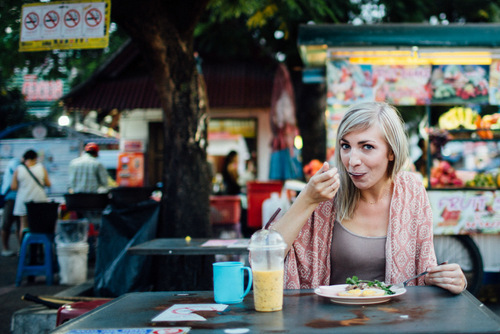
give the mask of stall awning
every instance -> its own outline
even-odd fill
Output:
[[[318,70],[324,68],[327,59],[332,51],[341,52],[348,58],[355,52],[362,50],[381,51],[390,51],[400,57],[418,57],[427,51],[427,58],[442,52],[469,51],[469,57],[500,57],[500,24],[463,24],[437,25],[415,24],[395,24],[363,25],[357,26],[342,24],[320,24],[318,25],[303,25],[299,26],[298,44],[301,56],[306,68],[304,79],[307,83],[308,72],[311,79],[318,78]],[[372,53],[369,57],[387,57],[387,54],[378,54]]]
[[[66,109],[93,110],[108,110],[116,109],[120,110],[141,108],[142,109],[162,107],[153,80],[148,71],[145,60],[141,57],[138,47],[131,42],[127,42],[104,64],[89,79],[73,89],[62,97]],[[270,108],[272,87],[277,64],[271,61],[246,61],[242,60],[224,61],[213,61],[208,59],[203,61],[201,66],[206,85],[210,108]]]

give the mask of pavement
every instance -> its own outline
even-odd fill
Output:
[[[18,262],[18,258],[17,253],[20,247],[12,235],[10,239],[11,248],[17,255],[8,257],[0,256],[0,333],[3,334],[11,333],[11,322],[12,316],[16,311],[39,304],[31,301],[23,300],[23,295],[30,294],[36,296],[54,296],[62,293],[67,290],[74,288],[74,286],[64,285],[59,284],[59,278],[57,274],[54,276],[55,282],[50,286],[46,284],[45,276],[36,276],[34,282],[28,282],[28,278],[24,278],[19,287],[15,286],[16,275]],[[93,278],[94,267],[93,263],[89,262],[88,275],[89,280]]]
[[[13,314],[17,311],[37,304],[33,302],[21,299],[26,294],[30,294],[36,296],[54,296],[58,294],[64,294],[65,291],[75,287],[72,286],[58,284],[58,275],[55,275],[55,283],[50,286],[46,285],[45,276],[36,277],[34,282],[29,282],[25,277],[20,286],[16,288],[15,283],[18,260],[18,256],[4,257],[0,256],[0,334],[11,333],[11,319]],[[477,298],[500,317],[500,279],[497,279],[494,283],[483,286]],[[93,280],[94,268],[94,264],[89,262],[88,278]],[[11,236],[11,248],[17,252],[19,246]]]

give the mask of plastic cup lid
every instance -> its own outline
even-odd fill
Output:
[[[253,250],[270,249],[286,249],[287,244],[286,243],[281,235],[278,231],[267,229],[261,229],[254,233],[251,238],[249,244],[248,248],[251,252]]]

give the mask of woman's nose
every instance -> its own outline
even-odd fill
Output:
[[[361,162],[360,157],[359,159],[358,155],[355,150],[352,150],[349,159],[349,165],[354,166],[359,165]]]

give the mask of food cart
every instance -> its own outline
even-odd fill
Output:
[[[485,271],[488,278],[500,274],[500,261],[497,255],[500,250],[500,132],[499,112],[500,98],[500,24],[427,25],[417,24],[382,24],[378,25],[300,25],[298,43],[304,64],[303,83],[326,83],[328,159],[332,157],[335,147],[336,129],[345,110],[351,104],[366,101],[387,101],[399,109],[408,127],[413,162],[421,155],[424,161],[422,180],[426,186],[433,211],[436,254],[439,260],[460,263],[468,278],[470,292],[477,293],[485,278]]]

